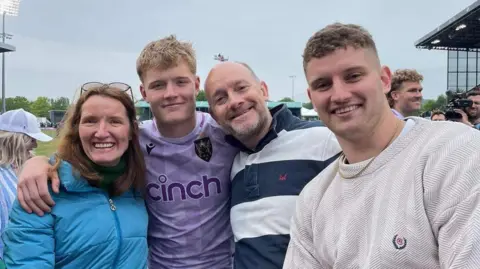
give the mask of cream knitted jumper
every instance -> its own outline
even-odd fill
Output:
[[[459,123],[435,122],[419,118],[411,118],[415,124],[380,154],[360,176],[350,179],[340,178],[337,168],[347,177],[355,175],[367,164],[369,160],[354,164],[334,162],[305,187],[297,201],[296,211],[292,221],[291,239],[283,269],[337,268],[342,269],[365,268],[377,269],[480,268],[480,131]]]

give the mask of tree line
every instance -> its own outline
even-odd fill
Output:
[[[12,97],[6,98],[6,109],[10,110],[22,108],[25,110],[30,112],[38,117],[49,117],[48,111],[53,110],[67,110],[70,103],[70,99],[66,97],[50,98],[43,96],[31,101],[22,96]],[[423,101],[422,110],[419,112],[432,111],[437,109],[444,110],[447,103],[447,98],[443,93],[435,99],[428,99]],[[196,98],[197,101],[207,101],[204,90],[201,90]],[[291,97],[285,97],[277,101],[280,102],[295,102]],[[303,103],[303,107],[309,109],[313,109],[311,102]]]
[[[32,101],[22,96],[18,96],[14,97],[10,97],[5,99],[6,106],[6,110],[12,110],[21,108],[39,117],[49,117],[49,110],[67,110],[70,103],[69,98],[63,97],[54,98],[50,98],[42,96]]]
[[[446,109],[447,101],[447,97],[445,94],[441,94],[435,99],[424,99],[423,102],[422,107],[418,114],[420,114],[424,112],[438,110],[444,110]],[[302,104],[302,106],[307,109],[313,109],[313,106],[311,102],[307,102]],[[277,101],[279,102],[294,102],[294,100],[288,97],[285,97],[279,100]]]
[[[421,110],[419,111],[419,115],[425,112],[429,111],[440,110],[444,111],[446,108],[447,102],[447,98],[445,94],[441,94],[435,99],[424,99],[423,102]],[[313,106],[310,101],[306,103],[303,103],[303,107],[309,109],[313,109]],[[282,99],[283,100],[287,98]]]
[[[196,98],[196,101],[207,101],[206,94],[205,96],[205,92],[204,90],[200,90],[199,93]],[[285,97],[281,99],[276,102],[295,102],[294,100],[289,97]]]

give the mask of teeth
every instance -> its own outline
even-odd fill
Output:
[[[335,112],[336,114],[340,114],[349,112],[354,110],[358,108],[360,106],[356,105],[352,105],[354,106],[350,106],[336,109]]]
[[[94,143],[94,147],[97,148],[109,148],[113,147],[114,144],[112,143]]]

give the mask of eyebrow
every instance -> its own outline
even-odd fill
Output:
[[[224,88],[220,88],[215,90],[213,95],[211,96],[214,98],[218,97],[219,95],[223,95],[228,91]]]
[[[169,79],[160,79],[156,80],[152,82],[148,85],[149,88],[153,86],[154,84],[159,83],[164,83]],[[185,79],[189,80],[189,77],[183,76],[176,76],[178,77],[174,77],[173,80],[176,80]]]
[[[326,78],[324,77],[320,77],[315,79],[309,83],[310,86],[313,85],[317,84],[324,80],[326,80]]]
[[[239,86],[237,85],[244,83],[250,84],[247,80],[241,79],[240,80],[234,81],[233,85],[235,86]]]
[[[348,68],[341,73],[343,73],[355,71],[362,71],[366,69],[364,66],[355,66]]]
[[[363,66],[353,66],[341,71],[341,75],[342,74],[348,73],[354,71],[364,71],[365,69],[365,67]],[[321,81],[329,79],[329,77],[321,76],[319,77],[318,77],[309,84],[312,85]]]
[[[229,84],[228,86],[232,85],[234,87],[239,86],[237,85],[245,83],[248,84],[252,84],[247,81],[248,80],[241,79],[230,83]],[[212,96],[215,97],[221,94],[225,94],[227,91],[227,89],[225,88],[217,88]]]
[[[83,112],[80,116],[80,119],[87,118],[104,118],[87,112]],[[107,118],[122,118],[123,116],[123,112],[119,111],[118,111],[111,115],[108,115]]]
[[[165,83],[165,81],[163,80],[156,80],[152,82],[148,85],[148,88],[151,88],[154,84],[161,83]]]

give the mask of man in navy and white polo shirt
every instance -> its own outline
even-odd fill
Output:
[[[277,106],[269,111],[266,104],[269,96],[267,84],[260,80],[249,66],[243,63],[225,62],[217,65],[210,72],[204,84],[212,116],[230,135],[226,141],[242,150],[234,160],[231,173],[232,184],[231,223],[235,238],[235,269],[265,269],[282,268],[289,241],[290,222],[298,195],[306,184],[337,158],[341,150],[335,137],[327,128],[321,126],[320,122],[303,121],[293,115],[285,105]]]

